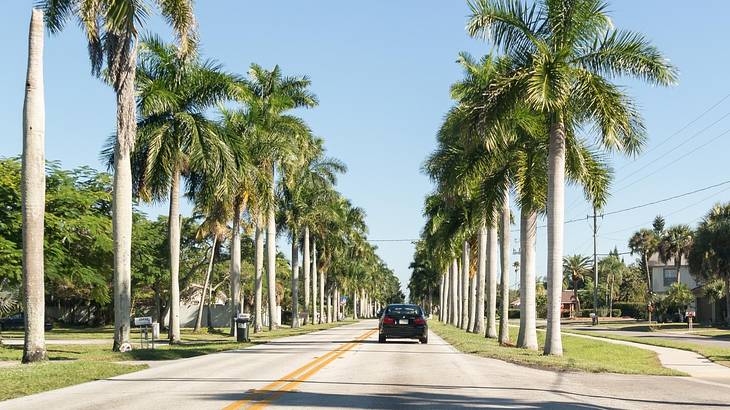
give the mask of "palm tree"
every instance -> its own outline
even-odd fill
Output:
[[[563,270],[566,280],[572,283],[573,296],[577,305],[577,311],[579,315],[581,310],[581,306],[577,291],[579,282],[584,282],[586,276],[591,272],[592,262],[591,258],[581,255],[576,254],[576,255],[565,256],[563,263]],[[594,284],[596,287],[598,284]]]
[[[22,219],[23,252],[22,259],[23,281],[23,304],[25,315],[25,335],[22,362],[27,363],[42,361],[47,359],[44,335],[45,311],[44,268],[44,223],[45,201],[45,156],[44,149],[45,127],[45,114],[43,68],[43,10],[33,9],[29,29],[28,61],[23,112],[23,142],[21,187],[22,197]]]
[[[696,231],[692,248],[689,254],[689,263],[692,271],[709,280],[721,280],[725,283],[724,287],[726,300],[726,313],[725,317],[726,323],[730,326],[730,243],[730,203],[718,204],[714,206],[699,225]]]
[[[515,65],[493,90],[497,102],[486,110],[498,113],[511,103],[523,102],[549,119],[548,195],[547,202],[548,232],[548,316],[547,335],[544,353],[562,356],[560,321],[561,268],[563,253],[563,242],[566,135],[585,124],[596,124],[600,135],[600,143],[609,148],[633,154],[639,152],[645,133],[641,118],[634,104],[622,89],[611,83],[611,79],[617,77],[633,77],[659,85],[676,84],[677,72],[653,45],[640,34],[615,29],[606,11],[607,5],[600,0],[553,1],[541,0],[529,5],[523,1],[469,0],[471,15],[466,29],[471,36],[490,38],[495,46],[505,51]]]
[[[671,258],[674,262],[676,271],[676,281],[679,285],[681,276],[680,273],[682,258],[687,258],[691,250],[693,242],[693,230],[687,225],[676,225],[667,229],[658,244],[658,254],[663,263],[667,263]]]
[[[266,208],[267,276],[268,282],[269,328],[272,329],[279,325],[276,321],[276,273],[275,268],[276,246],[275,197],[277,165],[296,157],[296,153],[292,151],[296,144],[291,144],[299,137],[310,134],[308,128],[296,117],[285,115],[291,109],[313,107],[317,105],[317,97],[308,91],[310,80],[306,77],[284,77],[278,65],[269,71],[253,63],[249,71],[247,103],[255,114],[255,124],[258,136],[270,145],[269,154],[261,164],[270,175],[270,186]]]
[[[648,317],[650,323],[651,321],[651,315],[653,308],[653,288],[651,272],[648,262],[652,255],[658,251],[659,237],[656,230],[642,229],[633,234],[629,240],[628,245],[632,255],[636,254],[640,255],[642,267],[645,271],[647,290],[647,299]]]
[[[148,4],[141,0],[41,0],[49,30],[53,33],[59,32],[70,18],[76,16],[86,36],[93,75],[103,78],[115,89],[117,104],[117,124],[114,159],[113,202],[114,278],[114,314],[115,332],[113,350],[130,348],[129,340],[131,304],[131,241],[132,219],[132,180],[131,155],[137,133],[135,115],[135,88],[138,42],[138,34],[144,25],[149,14]],[[169,22],[178,38],[180,54],[185,55],[194,50],[196,41],[194,13],[191,0],[154,0],[162,15]]]
[[[324,157],[323,140],[311,137],[304,140],[299,155],[302,161],[287,164],[281,184],[282,198],[280,208],[282,212],[284,224],[287,226],[292,246],[292,281],[291,288],[292,312],[293,316],[292,327],[298,327],[299,302],[298,291],[299,286],[298,279],[298,251],[300,243],[300,232],[307,220],[308,214],[315,200],[314,196],[324,189],[328,189],[336,183],[336,174],[346,170],[345,165],[337,160]],[[309,301],[308,293],[309,277],[308,238],[304,238],[305,266],[305,311]],[[308,229],[304,228],[306,236],[310,235]]]
[[[235,97],[236,78],[220,71],[220,67],[212,61],[200,61],[193,52],[183,56],[174,46],[164,44],[159,37],[149,37],[142,41],[137,70],[137,83],[140,117],[137,127],[138,131],[137,141],[133,155],[133,170],[139,170],[139,194],[145,201],[169,199],[168,229],[170,252],[170,271],[171,275],[169,337],[170,343],[180,343],[180,328],[179,307],[180,303],[179,280],[180,241],[179,205],[181,177],[188,177],[194,172],[208,169],[214,172],[232,163],[232,155],[217,125],[205,116],[205,111],[214,105]]]

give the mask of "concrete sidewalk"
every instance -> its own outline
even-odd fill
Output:
[[[640,338],[655,339],[664,339],[672,341],[690,343],[708,346],[730,349],[730,339],[724,338],[703,336],[686,332],[639,331],[623,330],[616,330],[608,328],[596,328],[589,326],[582,326],[580,327],[570,327],[570,329],[584,331],[595,332],[599,334],[612,335],[628,336]]]
[[[708,381],[724,384],[730,387],[730,368],[717,364],[694,352],[639,343],[611,339],[593,336],[583,335],[564,332],[563,334],[569,336],[596,340],[635,347],[656,352],[661,363],[665,367],[686,373],[693,377]]]

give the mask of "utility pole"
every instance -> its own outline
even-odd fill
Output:
[[[598,301],[598,277],[597,254],[597,214],[595,204],[593,207],[593,254],[594,258],[593,261],[594,285],[594,289],[593,302],[594,306],[593,310],[594,316],[592,323],[594,326],[598,324],[598,313],[597,309]]]

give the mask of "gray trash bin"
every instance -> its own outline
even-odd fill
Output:
[[[235,318],[236,328],[237,342],[250,342],[249,333],[249,324],[251,321],[249,314],[240,314]]]

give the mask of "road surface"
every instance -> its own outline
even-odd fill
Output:
[[[139,372],[61,389],[0,403],[2,409],[163,409],[314,408],[387,409],[421,407],[440,409],[469,407],[509,409],[522,408],[584,409],[632,408],[647,409],[730,408],[730,387],[712,382],[680,377],[639,376],[544,371],[459,353],[434,334],[430,334],[428,346],[407,341],[377,344],[376,322],[371,320],[306,335],[291,337],[246,349],[185,359]]]

